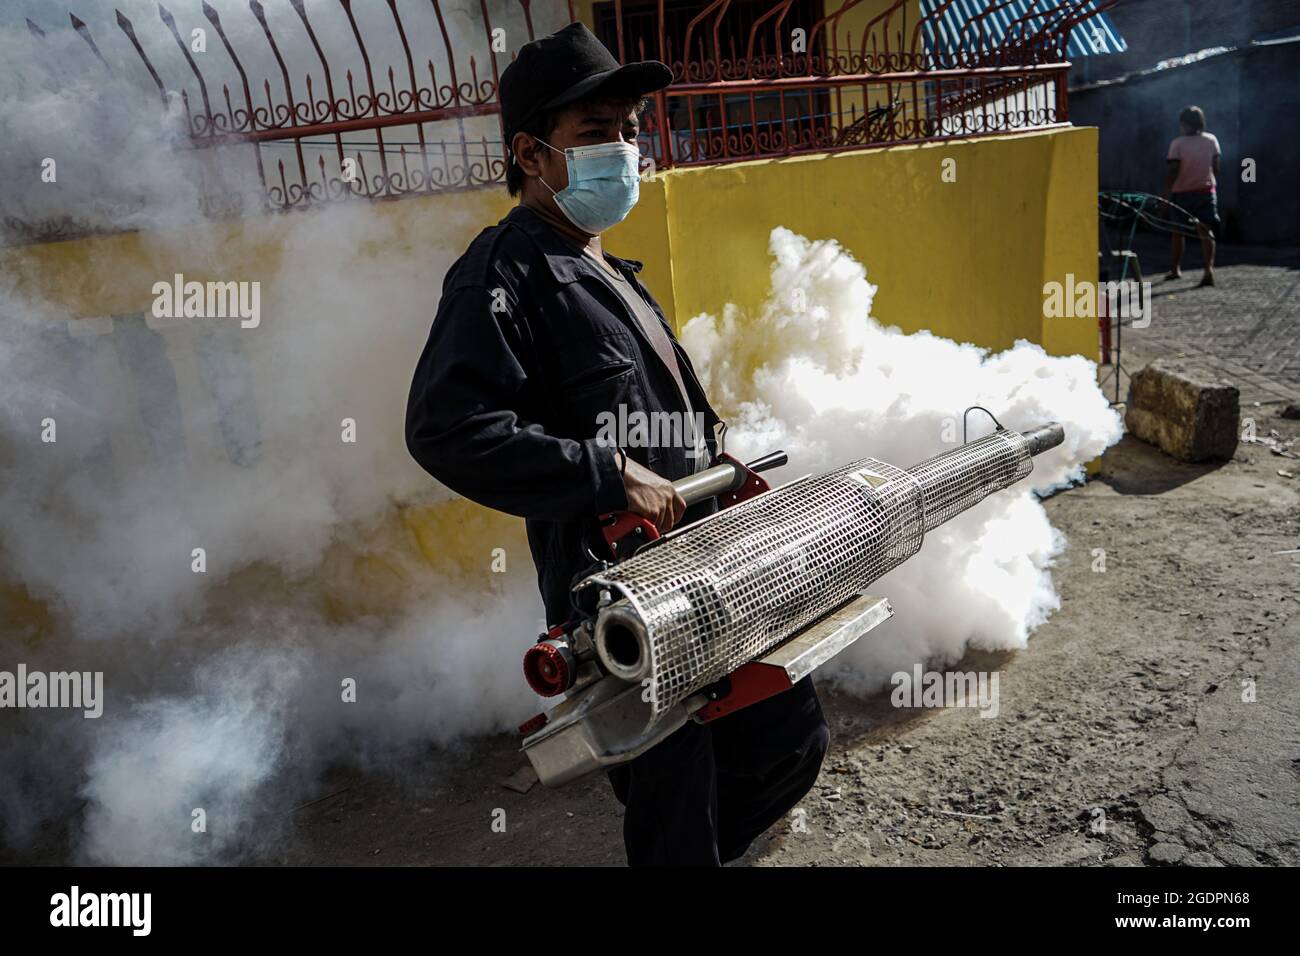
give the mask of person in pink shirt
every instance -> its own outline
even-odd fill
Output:
[[[1220,222],[1217,211],[1216,176],[1219,172],[1221,151],[1217,137],[1205,131],[1205,115],[1199,107],[1189,106],[1180,113],[1179,120],[1182,135],[1171,141],[1167,156],[1167,170],[1164,196],[1195,219],[1204,257],[1204,274],[1198,286],[1214,286],[1213,264],[1216,244],[1215,232]],[[1176,231],[1172,237],[1172,267],[1165,278],[1169,280],[1181,278],[1180,264],[1184,246],[1184,236]]]

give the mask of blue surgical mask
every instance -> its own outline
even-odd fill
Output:
[[[591,235],[598,235],[622,221],[638,201],[640,152],[634,144],[619,141],[590,146],[570,148],[563,151],[567,162],[568,186],[557,192],[542,180],[551,191],[559,208],[576,227]],[[556,152],[562,152],[539,139],[546,146]]]

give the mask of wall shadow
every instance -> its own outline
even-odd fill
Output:
[[[1101,468],[1096,478],[1122,495],[1153,495],[1165,493],[1221,468],[1227,462],[1184,463],[1170,457],[1155,447],[1131,435],[1125,435],[1121,441],[1106,451],[1101,460]]]

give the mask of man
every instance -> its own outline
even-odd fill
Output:
[[[1164,197],[1195,218],[1203,252],[1204,272],[1198,287],[1215,285],[1213,267],[1216,244],[1214,231],[1219,225],[1216,197],[1216,175],[1219,171],[1221,150],[1217,138],[1205,130],[1205,115],[1199,107],[1189,106],[1179,116],[1181,135],[1172,140],[1167,155],[1167,167]],[[1184,246],[1184,236],[1175,231],[1172,235],[1171,268],[1165,280],[1181,279],[1180,265]]]
[[[501,78],[499,95],[510,156],[506,185],[520,202],[500,223],[483,231],[447,273],[438,310],[412,383],[406,425],[408,449],[425,470],[465,497],[524,518],[549,626],[570,618],[569,585],[592,564],[583,542],[595,516],[628,509],[650,519],[662,532],[717,509],[713,501],[686,509],[670,482],[708,465],[718,419],[655,300],[635,276],[642,264],[605,253],[600,234],[626,217],[639,195],[638,111],[644,96],[668,85],[673,77],[665,64],[651,61],[622,66],[583,25],[576,23],[523,47]],[[616,796],[625,805],[624,836],[629,864],[719,864],[742,855],[754,838],[786,814],[814,783],[830,737],[810,678],[790,690],[708,725],[688,723],[648,752],[609,773]],[[599,420],[621,408],[628,413],[669,413],[697,425],[681,429],[681,439],[653,447],[610,447],[600,435]]]

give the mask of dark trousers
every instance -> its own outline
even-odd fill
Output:
[[[608,772],[616,797],[625,805],[624,839],[629,865],[717,866],[742,856],[753,840],[791,810],[814,784],[831,736],[810,676],[787,691],[704,725],[691,721],[644,754]]]

